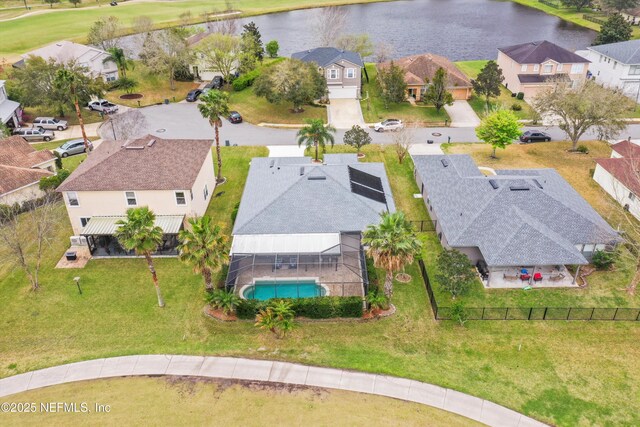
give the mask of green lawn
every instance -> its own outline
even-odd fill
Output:
[[[25,107],[24,112],[23,121],[30,122],[37,117],[54,117],[65,120],[67,121],[69,126],[80,124],[74,109],[68,109],[63,116],[58,115],[59,111],[40,107],[36,108],[32,107]],[[92,111],[86,108],[82,108],[82,117],[85,124],[101,122],[102,118],[98,112]]]
[[[405,102],[397,104],[390,104],[387,109],[383,100],[380,94],[381,90],[376,80],[377,74],[375,64],[367,63],[366,68],[369,78],[369,83],[363,78],[363,99],[361,102],[361,106],[365,122],[369,123],[373,123],[381,121],[387,118],[393,118],[400,119],[409,124],[428,126],[443,126],[445,121],[449,118],[444,108],[438,113],[434,107],[429,106],[425,106],[420,103],[413,107],[409,102]]]
[[[281,425],[285,418],[288,425],[335,425],[337,420],[341,425],[360,425],[364,422],[369,426],[382,426],[395,425],[457,427],[480,426],[481,424],[455,414],[424,405],[378,396],[338,390],[308,388],[288,385],[252,384],[233,384],[223,380],[199,379],[184,377],[152,378],[133,377],[106,379],[68,384],[31,391],[8,397],[5,401],[16,402],[89,402],[93,413],[88,414],[66,413],[28,413],[3,415],[6,422],[14,426],[41,424],[72,425],[79,423],[109,425],[155,425],[159,419],[165,425],[209,425],[213,419],[216,425],[241,425],[248,426]],[[96,413],[94,403],[110,405],[110,412]],[[136,399],[131,398],[131,391],[135,390]],[[239,402],[243,405],[240,411]]]
[[[100,357],[133,354],[165,353],[238,356],[284,360],[388,374],[417,379],[462,391],[502,404],[554,425],[639,425],[640,419],[640,359],[635,356],[640,335],[639,325],[625,322],[469,322],[464,329],[451,322],[435,322],[417,268],[411,265],[406,271],[414,277],[409,284],[396,283],[394,302],[398,311],[393,317],[371,322],[313,322],[301,324],[287,339],[278,340],[254,327],[252,322],[219,323],[203,316],[203,286],[201,278],[176,259],[157,259],[156,266],[167,306],[160,310],[144,261],[139,259],[92,260],[83,270],[56,270],[52,268],[66,249],[71,230],[62,205],[57,236],[47,248],[42,275],[42,289],[36,293],[30,292],[24,274],[7,263],[6,257],[0,256],[0,329],[0,377],[63,363]],[[230,180],[217,189],[208,212],[229,231],[231,210],[239,200],[251,156],[266,155],[266,149],[257,147],[223,147],[224,175]],[[411,160],[400,166],[391,147],[369,146],[364,149],[367,161],[384,160],[397,206],[413,217],[425,211],[420,201],[411,196],[419,191],[413,179]],[[72,278],[80,275],[83,295],[77,294]]]
[[[510,109],[515,105],[519,105],[521,109],[514,112],[519,119],[530,119],[534,118],[535,114],[531,106],[524,101],[516,99],[509,90],[502,86],[500,96],[496,99],[492,97],[489,110],[499,107]],[[473,61],[462,61],[454,63],[466,74],[472,79],[476,78],[478,74],[488,61],[484,60],[475,60]],[[482,97],[476,96],[475,91],[468,103],[480,117],[486,114],[487,109],[486,100]]]
[[[230,92],[230,109],[240,112],[244,120],[250,123],[256,124],[263,123],[288,124],[302,124],[307,119],[322,119],[326,124],[327,118],[327,114],[326,107],[318,105],[303,105],[304,111],[299,113],[292,113],[292,104],[284,102],[276,104],[269,103],[265,98],[256,96],[252,87],[250,87],[238,92]]]

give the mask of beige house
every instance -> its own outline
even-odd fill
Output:
[[[545,40],[499,48],[497,63],[502,70],[504,77],[504,85],[513,93],[523,93],[525,100],[533,98],[541,90],[550,86],[550,81],[556,81],[561,78],[569,81],[574,85],[586,79],[590,61],[566,49]]]
[[[52,59],[59,63],[66,63],[73,62],[88,69],[91,76],[95,78],[101,77],[106,82],[114,81],[118,79],[118,69],[114,61],[108,60],[110,54],[104,50],[90,46],[68,41],[59,41],[29,52],[22,55],[22,60],[12,66],[19,68],[23,66],[25,61],[31,56],[41,57],[46,60]]]
[[[359,53],[355,52],[342,50],[331,47],[321,47],[292,54],[292,58],[316,64],[320,73],[324,75],[326,79],[330,98],[354,99],[359,98],[361,91],[361,75],[364,68],[364,64]]]
[[[9,205],[19,204],[42,197],[44,194],[39,187],[40,178],[54,175],[55,169],[55,156],[48,150],[37,151],[21,137],[13,136],[8,138],[0,140],[0,204]]]
[[[394,60],[393,63],[403,69],[405,73],[404,79],[407,86],[407,96],[413,98],[417,101],[421,100],[424,93],[430,82],[434,77],[438,69],[443,68],[447,73],[448,82],[447,89],[453,96],[454,100],[467,100],[471,97],[472,91],[472,87],[471,80],[452,62],[446,58],[438,55],[428,53],[426,54],[414,55]],[[388,68],[392,62],[386,62],[377,65],[378,70]]]
[[[612,146],[611,158],[596,159],[596,165],[593,178],[605,191],[636,218],[640,220],[640,175],[639,171],[640,161],[640,147],[630,141],[626,140],[618,143]]]
[[[156,224],[162,228],[165,234],[164,242],[159,251],[159,255],[176,255],[177,234],[182,227],[185,217],[200,216],[205,214],[216,184],[212,160],[211,141],[203,140],[176,140],[162,139],[149,135],[135,140],[102,142],[57,190],[62,193],[73,230],[78,241],[86,242],[93,256],[123,256],[130,255],[121,248],[114,236],[117,226],[117,221],[123,219],[128,208],[147,206],[157,215]]]

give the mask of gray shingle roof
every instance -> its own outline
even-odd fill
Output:
[[[304,62],[313,62],[324,68],[343,59],[362,67],[365,66],[359,53],[355,52],[342,50],[331,47],[321,47],[299,52],[292,54],[292,58],[300,60]]]
[[[383,163],[359,163],[350,155],[340,161],[334,156],[332,164],[312,164],[310,157],[296,158],[253,158],[234,227],[233,234],[278,234],[301,233],[322,233],[365,230],[366,226],[378,222],[380,214],[386,210],[395,211],[395,206]],[[387,201],[386,205],[351,192],[348,170],[348,165],[381,178]],[[309,179],[309,177],[324,177],[324,179]]]
[[[605,244],[618,240],[618,235],[570,185],[554,169],[500,170],[493,176],[483,176],[469,155],[433,155],[429,156],[413,156],[416,170],[425,186],[426,193],[448,243],[453,247],[478,247],[489,266],[508,266],[574,264],[587,264],[586,258],[575,248],[576,244]],[[443,167],[443,158],[450,163],[448,167]],[[489,180],[497,184],[498,188],[494,189]],[[528,188],[518,191],[511,188]]]
[[[628,41],[589,47],[588,49],[590,49],[625,64],[640,64],[640,40],[630,40]]]
[[[559,63],[589,63],[590,61],[572,52],[546,40],[544,40],[503,47],[497,49],[520,64],[540,64],[549,59],[553,60]]]

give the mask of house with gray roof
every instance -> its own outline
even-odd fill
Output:
[[[600,84],[606,87],[619,89],[628,97],[637,102],[640,98],[640,40],[631,40],[627,41],[595,46],[591,46],[584,50],[576,52],[591,62],[590,69],[590,74],[593,79]]]
[[[529,284],[541,286],[570,286],[576,283],[565,265],[579,266],[588,264],[593,252],[616,244],[619,238],[617,233],[554,169],[497,170],[494,174],[484,175],[469,155],[414,155],[415,176],[431,218],[436,221],[436,232],[444,248],[454,248],[466,254],[476,266],[486,287],[519,287]]]
[[[324,75],[326,79],[330,98],[358,98],[361,91],[361,74],[364,69],[364,63],[359,53],[330,47],[321,47],[317,48],[293,53],[291,58],[316,64],[320,73]]]
[[[323,164],[313,163],[309,157],[289,158],[253,158],[234,225],[230,266],[226,284],[229,289],[235,289],[241,297],[265,299],[276,297],[295,297],[329,295],[365,295],[368,283],[363,250],[361,244],[361,233],[368,225],[378,223],[382,213],[396,210],[383,163],[360,163],[355,154],[327,155]]]

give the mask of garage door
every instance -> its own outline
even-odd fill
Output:
[[[357,99],[357,86],[349,86],[347,87],[329,87],[329,99],[344,99],[346,98],[351,99]]]

